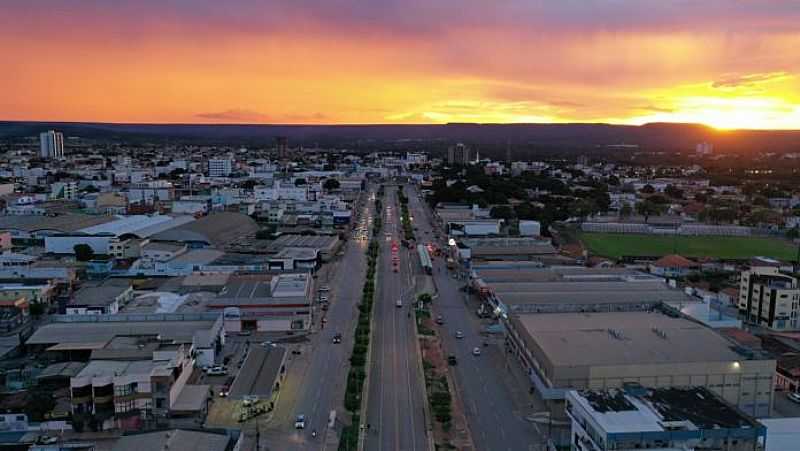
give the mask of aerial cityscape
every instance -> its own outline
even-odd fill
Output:
[[[89,2],[6,0],[0,9],[0,325],[0,450],[25,451],[800,451],[800,58],[800,6],[795,0],[661,0],[354,1],[278,0]]]

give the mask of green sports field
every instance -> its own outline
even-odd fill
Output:
[[[783,260],[796,260],[797,248],[790,242],[781,239],[757,237],[688,236],[671,236],[601,233],[581,233],[580,238],[592,255],[613,258],[619,258],[623,256],[660,256],[674,253],[688,257],[714,257],[724,259],[744,259],[755,256],[765,256]]]

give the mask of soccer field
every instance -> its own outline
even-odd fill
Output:
[[[619,258],[623,256],[659,256],[671,254],[677,254],[689,257],[713,257],[725,259],[743,259],[755,256],[765,256],[783,260],[795,261],[797,248],[788,241],[773,238],[753,237],[693,236],[671,236],[603,233],[581,233],[580,238],[592,255],[614,258]]]

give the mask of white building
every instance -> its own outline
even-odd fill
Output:
[[[696,154],[701,155],[709,155],[713,154],[714,148],[713,144],[707,142],[703,142],[696,145],[695,150]]]
[[[631,384],[622,389],[568,391],[567,396],[567,413],[572,425],[571,449],[581,451],[627,450],[644,449],[667,451],[680,450],[689,451],[702,450],[748,451],[762,448],[767,434],[767,428],[751,417],[737,410],[707,389],[700,387],[662,388],[644,388],[637,384]]]
[[[41,133],[40,136],[40,154],[43,159],[47,159],[60,160],[64,158],[64,152],[63,133],[51,130],[50,131]]]
[[[233,171],[233,160],[229,159],[209,159],[208,162],[208,171],[209,177],[226,177],[230,176]]]
[[[304,201],[308,199],[308,185],[295,186],[294,184],[284,184],[279,181],[275,181],[271,187],[258,187],[254,189],[254,194],[257,201],[288,200]]]

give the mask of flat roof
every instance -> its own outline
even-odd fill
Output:
[[[800,441],[800,417],[792,417],[788,418],[768,418],[758,420],[767,427],[767,433],[765,451],[783,451],[793,449]]]
[[[232,439],[231,437],[225,434],[188,430],[175,429],[171,430],[128,435],[120,437],[114,445],[111,451],[169,450],[174,451],[226,451]]]
[[[182,412],[199,412],[204,408],[209,395],[210,385],[192,385],[186,384],[180,392],[175,402],[170,408],[171,411]]]
[[[205,249],[194,249],[177,256],[170,261],[170,263],[180,263],[191,264],[208,265],[222,257],[226,253],[215,249],[207,248]]]
[[[32,345],[77,344],[106,344],[116,336],[126,335],[130,336],[159,335],[162,339],[179,343],[191,343],[195,330],[211,328],[215,321],[209,320],[194,320],[192,321],[118,321],[96,322],[62,322],[45,324],[36,330],[25,344]]]
[[[162,364],[151,360],[127,361],[101,360],[92,360],[79,372],[76,378],[100,377],[105,376],[117,376],[139,374],[150,374],[155,367]]]
[[[653,310],[652,312],[574,313],[524,314],[512,316],[512,322],[545,353],[554,366],[610,366],[623,365],[737,361],[744,358],[732,349],[732,344],[711,329],[683,318],[675,318]]]
[[[272,250],[276,252],[286,247],[310,247],[320,249],[329,248],[336,244],[339,240],[338,236],[334,235],[307,235],[287,234],[279,237],[269,245]]]
[[[246,395],[255,395],[267,400],[271,395],[285,358],[288,349],[280,346],[251,346],[246,359],[233,384],[230,391],[230,397],[240,398]]]
[[[98,283],[91,283],[87,284],[74,293],[74,297],[71,304],[74,305],[107,306],[131,287],[130,282],[126,279],[112,279],[114,278]]]
[[[642,392],[635,395],[620,389],[571,391],[572,400],[581,406],[606,433],[640,433],[669,431],[668,426],[677,422],[689,422],[685,426],[689,431],[699,430],[736,429],[744,428],[751,429],[758,426],[757,422],[724,402],[707,389],[702,387],[639,388]]]
[[[516,284],[511,283],[490,285],[494,290],[496,295],[503,303],[511,306],[512,310],[514,305],[559,304],[571,304],[652,303],[662,302],[672,304],[700,302],[678,289],[672,289],[660,282],[569,282],[565,283],[555,282],[553,283],[531,284],[520,283]]]

